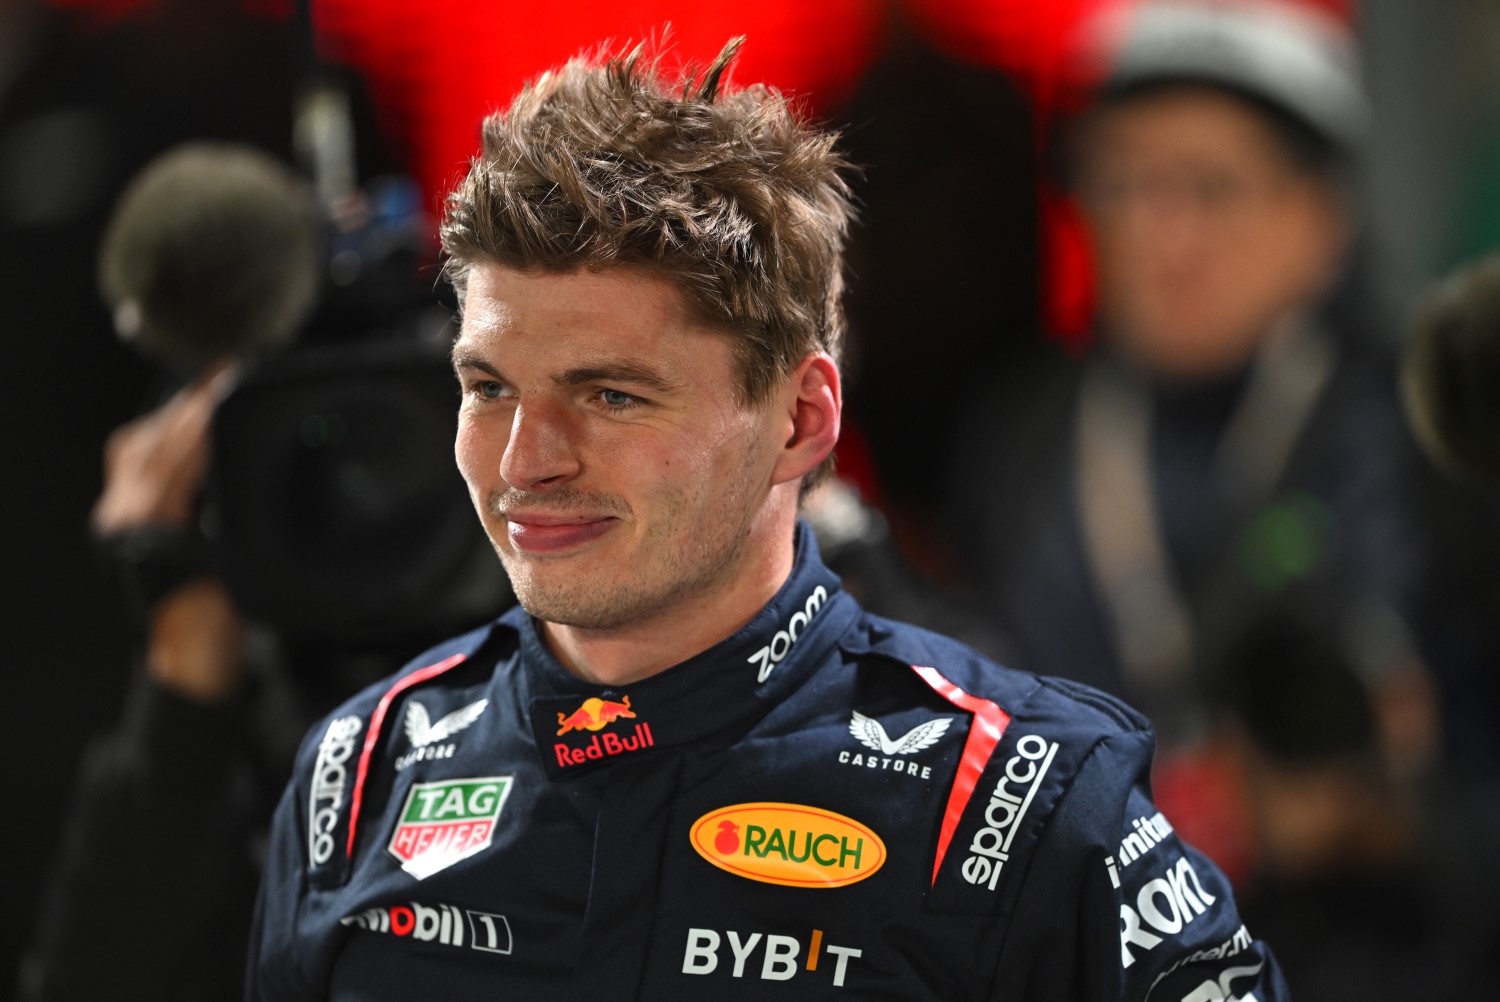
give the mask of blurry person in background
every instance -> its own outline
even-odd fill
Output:
[[[1402,371],[1402,396],[1410,423],[1435,473],[1421,481],[1426,546],[1417,621],[1444,695],[1447,758],[1471,780],[1492,785],[1500,758],[1500,574],[1500,422],[1500,255],[1492,254],[1455,270],[1427,292],[1414,315]]]
[[[291,170],[273,157],[245,145],[197,143],[175,147],[140,172],[118,201],[101,244],[99,282],[120,336],[143,354],[171,365],[184,385],[158,406],[113,432],[104,451],[104,484],[90,517],[93,536],[115,570],[140,636],[140,657],[120,724],[94,740],[83,758],[20,984],[23,1001],[98,998],[120,991],[158,999],[228,998],[239,979],[257,870],[252,839],[269,812],[268,793],[279,779],[275,759],[290,756],[251,739],[246,693],[248,625],[226,590],[200,526],[214,410],[232,385],[239,358],[283,347],[298,333],[315,303],[319,231],[311,195]],[[89,943],[88,963],[77,954],[81,943]]]
[[[110,997],[128,984],[130,997],[197,1000],[236,997],[242,986],[245,944],[270,812],[309,720],[440,636],[492,614],[508,596],[498,569],[474,577],[463,572],[484,537],[470,524],[461,480],[441,453],[451,441],[453,398],[446,343],[404,333],[412,306],[393,293],[414,272],[394,224],[335,230],[334,244],[359,255],[359,266],[385,286],[376,297],[353,285],[344,295],[369,300],[314,322],[327,233],[309,184],[279,160],[244,144],[195,142],[176,145],[139,172],[115,207],[99,250],[99,284],[121,340],[162,366],[169,393],[111,435],[104,451],[104,479],[89,524],[139,633],[136,663],[120,723],[92,741],[80,765],[19,980],[24,1002]],[[336,323],[377,305],[386,307],[387,332]],[[361,576],[382,566],[398,579],[377,589],[360,588]],[[382,202],[373,187],[350,198],[376,216]],[[338,437],[313,433],[336,422]]]
[[[1214,608],[1314,577],[1357,581],[1399,607],[1411,563],[1400,494],[1401,428],[1389,367],[1377,337],[1331,308],[1356,229],[1351,186],[1366,112],[1348,27],[1314,10],[1270,2],[1215,3],[1145,2],[1103,33],[1102,77],[1066,148],[1068,178],[1088,224],[1099,281],[1096,341],[1083,359],[1057,357],[1034,368],[1001,373],[975,412],[950,466],[965,476],[949,491],[970,575],[1018,646],[1021,664],[1044,664],[1134,699],[1153,717],[1167,742],[1186,741],[1201,722],[1197,689],[1199,634]]]

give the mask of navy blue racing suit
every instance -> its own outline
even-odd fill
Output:
[[[309,734],[275,819],[251,945],[249,999],[754,999],[1134,1000],[1270,1002],[1288,997],[1271,952],[1242,926],[1226,880],[1210,861],[1180,840],[1149,798],[1152,737],[1147,721],[1117,700],[1077,684],[1005,669],[947,638],[867,614],[820,561],[809,530],[798,527],[796,568],[772,601],[744,629],[687,662],[632,685],[607,690],[570,676],[543,647],[534,622],[522,609],[431,651],[393,679],[352,699]]]

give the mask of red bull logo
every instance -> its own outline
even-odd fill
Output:
[[[629,732],[605,730],[622,719],[636,719],[637,715],[631,708],[630,699],[628,695],[619,701],[590,697],[571,713],[558,713],[558,738],[573,732],[591,733],[592,737],[585,743],[558,741],[553,744],[559,769],[565,769],[612,758],[619,755],[640,751],[653,746],[655,742],[649,723],[642,721],[635,723]]]
[[[556,735],[561,736],[575,730],[596,732],[620,718],[635,718],[636,714],[630,709],[630,697],[626,695],[622,701],[607,700],[596,697],[590,697],[575,711],[570,714],[557,713],[559,728]]]

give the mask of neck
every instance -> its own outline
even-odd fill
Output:
[[[613,628],[591,629],[542,621],[538,624],[543,641],[562,666],[573,675],[598,685],[614,687],[641,681],[685,661],[723,641],[748,624],[772,598],[789,577],[794,561],[795,504],[784,516],[762,518],[750,531],[716,583],[669,603],[648,618]]]

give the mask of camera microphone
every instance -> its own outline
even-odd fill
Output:
[[[99,262],[100,293],[112,311],[117,335],[147,356],[189,376],[220,358],[262,353],[290,341],[307,318],[316,298],[320,273],[318,211],[305,183],[270,155],[241,144],[195,142],[181,145],[154,159],[130,183],[116,205],[102,241]]]

